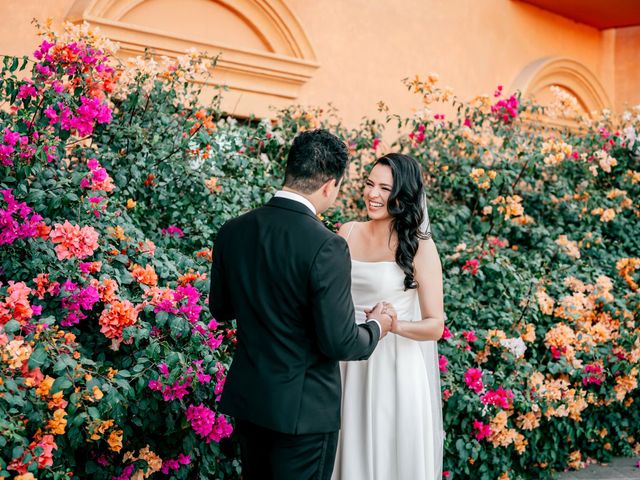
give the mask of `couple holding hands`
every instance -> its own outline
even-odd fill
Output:
[[[289,152],[283,188],[267,204],[227,222],[220,230],[214,244],[210,297],[211,312],[218,321],[237,320],[237,348],[224,386],[219,411],[235,418],[244,479],[311,480],[440,480],[442,472],[443,424],[437,348],[444,326],[442,271],[438,253],[430,233],[421,168],[416,160],[403,154],[387,154],[376,161],[363,188],[369,221],[344,223],[337,235],[328,230],[316,217],[335,202],[348,162],[348,149],[341,140],[324,130],[302,132],[295,138]]]

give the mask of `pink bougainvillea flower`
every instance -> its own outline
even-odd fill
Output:
[[[477,368],[469,368],[464,375],[465,383],[473,392],[480,393],[484,388],[482,381],[482,377],[483,373],[481,369]]]
[[[496,390],[490,390],[485,393],[481,398],[482,403],[486,405],[494,405],[506,409],[510,408],[512,399],[513,399],[514,395],[512,390],[506,390],[500,387]]]
[[[178,227],[174,225],[170,225],[170,226],[161,230],[164,235],[175,235],[179,237],[180,238],[184,236],[184,232]]]
[[[448,363],[449,363],[447,358],[443,355],[439,355],[439,368],[440,372],[445,373],[448,371],[447,367]]]
[[[93,227],[89,226],[81,227],[77,225],[72,225],[67,219],[63,224],[55,224],[49,236],[50,240],[56,245],[55,249],[58,259],[62,260],[75,258],[82,259],[91,256],[98,247],[98,233]]]
[[[223,438],[229,437],[234,429],[223,415],[218,416],[210,409],[203,405],[190,405],[187,409],[186,416],[196,434],[202,438],[209,444],[211,441],[218,442]]]
[[[475,438],[479,441],[483,440],[485,438],[490,436],[492,432],[489,424],[485,424],[478,420],[474,420],[473,425],[474,429],[476,430],[475,434]]]
[[[475,331],[471,330],[472,331],[464,331],[463,330],[462,335],[467,342],[473,342],[477,341],[478,338],[477,337]]]
[[[472,259],[468,260],[462,268],[462,270],[467,271],[469,271],[473,276],[477,275],[479,267],[479,261],[476,257]]]

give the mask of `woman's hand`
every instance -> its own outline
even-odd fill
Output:
[[[390,316],[392,320],[391,331],[393,333],[397,333],[398,329],[398,322],[397,313],[393,305],[387,302],[383,302],[383,306],[382,313]]]

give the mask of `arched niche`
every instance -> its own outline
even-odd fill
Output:
[[[310,79],[318,66],[312,46],[299,21],[283,0],[160,0],[75,0],[66,18],[74,22],[85,22],[100,28],[101,33],[120,44],[120,55],[133,56],[142,54],[147,48],[159,55],[174,57],[193,47],[220,56],[212,78],[216,85],[226,85],[229,89],[224,95],[223,109],[238,116],[256,115],[260,117],[270,116],[269,106],[284,106],[298,97],[300,88]]]
[[[534,99],[544,106],[551,100],[551,87],[556,86],[575,97],[582,112],[587,115],[591,115],[602,110],[611,108],[611,103],[604,89],[595,75],[585,66],[574,60],[558,57],[545,57],[528,64],[515,79],[511,86],[512,91],[518,90],[522,92],[523,96]]]

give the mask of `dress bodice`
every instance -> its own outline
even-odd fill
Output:
[[[416,318],[416,309],[419,305],[417,291],[416,289],[404,290],[404,273],[397,263],[391,261],[371,262],[352,260],[352,296],[356,311],[356,319],[359,323],[365,320],[364,309],[374,307],[378,302],[385,301],[392,304],[396,310],[399,319],[406,320],[419,320],[419,314]]]

